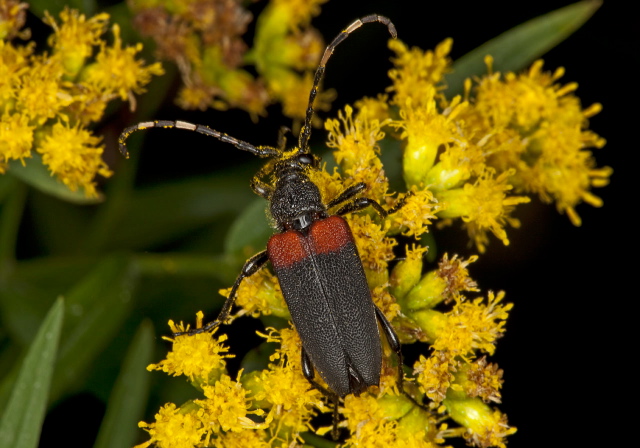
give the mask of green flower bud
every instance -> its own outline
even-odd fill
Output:
[[[407,294],[419,281],[422,271],[423,264],[422,257],[408,257],[408,258],[398,263],[393,269],[390,276],[391,294],[400,302]]]
[[[443,293],[447,285],[446,281],[441,277],[437,275],[437,271],[431,271],[423,276],[421,280],[410,290],[404,299],[400,302],[403,310],[407,311],[411,310],[428,309],[432,308],[443,300]]]

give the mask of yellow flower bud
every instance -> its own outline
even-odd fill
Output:
[[[430,190],[434,192],[437,192],[450,189],[458,186],[469,177],[469,170],[463,170],[458,168],[448,169],[447,164],[438,161],[427,173],[424,180],[425,185],[428,185]]]
[[[493,410],[481,400],[477,398],[459,400],[446,398],[443,402],[448,412],[453,419],[467,429],[467,433],[464,438],[471,439],[472,445],[486,447],[493,446],[504,448],[505,446],[503,438],[516,432],[516,428],[512,428],[508,426],[506,416],[497,410]]]
[[[407,185],[410,186],[425,184],[427,174],[433,165],[437,154],[439,142],[425,138],[409,138],[408,143],[403,154],[403,165],[404,179]]]

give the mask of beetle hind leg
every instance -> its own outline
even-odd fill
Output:
[[[314,378],[314,368],[310,358],[303,347],[301,353],[301,365],[303,374],[312,387],[318,390],[329,400],[333,402],[333,421],[331,434],[334,441],[338,440],[340,436],[340,431],[338,427],[339,419],[339,409],[338,409],[340,397],[335,393],[320,385]]]
[[[398,390],[414,404],[424,410],[428,410],[427,407],[419,402],[407,392],[404,388],[403,356],[402,354],[401,347],[398,337],[390,323],[379,308],[375,305],[376,316],[385,334],[387,341],[398,357],[398,369],[397,384]]]
[[[242,280],[256,273],[268,260],[268,255],[266,250],[255,255],[246,261],[239,276],[237,278],[228,297],[224,303],[222,308],[216,319],[200,328],[196,328],[186,332],[173,333],[174,338],[175,337],[186,334],[191,336],[209,331],[215,328],[224,322],[228,317],[235,301],[238,289]]]

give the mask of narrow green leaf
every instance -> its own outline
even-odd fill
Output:
[[[44,11],[48,11],[52,15],[57,18],[60,12],[66,7],[77,9],[86,14],[93,14],[97,8],[96,0],[29,0],[29,11],[42,18],[44,15]]]
[[[18,373],[16,381],[0,425],[0,446],[16,448],[33,448],[37,447],[47,404],[64,314],[64,302],[60,297],[50,309],[26,355]]]
[[[305,432],[300,434],[305,443],[318,448],[334,448],[339,447],[337,443],[328,440],[315,434],[309,432]]]
[[[56,398],[80,382],[91,368],[94,361],[118,333],[118,331],[130,312],[133,283],[135,276],[128,256],[111,256],[106,258],[65,295],[67,302],[67,312],[65,329],[62,339],[58,364],[52,387],[52,399]]]
[[[454,72],[446,76],[449,98],[462,93],[464,80],[474,75],[478,75],[486,72],[486,67],[484,61],[485,55],[491,55],[494,61],[493,66],[494,71],[517,71],[522,69],[564,40],[584,24],[596,11],[601,6],[602,2],[597,0],[585,0],[559,9],[523,23],[487,42],[464,56],[455,62],[453,68]]]
[[[237,253],[246,248],[250,248],[256,252],[265,248],[268,239],[274,233],[269,225],[265,211],[267,204],[264,199],[256,199],[248,206],[243,210],[233,223],[225,239],[225,253]]]
[[[82,279],[96,264],[96,260],[85,257],[72,258],[68,257],[40,257],[15,263],[10,270],[6,268],[6,279],[0,283],[0,311],[3,329],[13,342],[22,348],[30,344],[37,329],[50,308],[55,297],[66,292],[69,287]],[[0,403],[3,397],[0,392]]]
[[[161,254],[138,254],[134,255],[132,260],[136,269],[139,271],[141,276],[160,277],[186,277],[197,276],[213,278],[223,282],[233,281],[236,277],[239,266],[243,260],[239,257],[224,255],[206,255],[173,253]]]
[[[252,194],[246,183],[251,174],[244,173],[224,172],[211,177],[186,179],[178,182],[163,184],[133,192],[131,196],[124,199],[119,211],[119,219],[113,224],[114,228],[109,232],[105,244],[110,248],[146,248],[185,236],[191,232],[209,225],[212,220],[237,214],[251,202]]]
[[[41,156],[33,153],[32,157],[25,161],[24,167],[19,160],[13,160],[9,162],[9,167],[8,172],[33,187],[47,194],[72,203],[81,204],[93,204],[101,202],[104,198],[100,196],[92,198],[86,197],[84,189],[80,187],[76,192],[72,191],[65,185],[50,173],[47,168],[43,165]]]
[[[138,329],[124,359],[123,365],[110,396],[107,408],[94,448],[116,448],[133,446],[138,428],[137,423],[143,416],[149,391],[149,376],[146,366],[151,363],[154,344],[154,333],[153,326],[150,321],[144,321]]]
[[[15,260],[15,247],[20,223],[22,219],[23,211],[26,198],[26,187],[11,178],[9,184],[4,186],[10,191],[7,198],[0,208],[0,283],[5,273],[8,273],[7,264]]]

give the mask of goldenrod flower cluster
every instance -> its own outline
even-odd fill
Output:
[[[73,191],[83,188],[87,197],[97,196],[95,176],[109,177],[112,173],[101,157],[104,149],[99,137],[87,128],[101,119],[108,103],[117,98],[134,104],[132,95],[142,93],[153,75],[164,73],[158,63],[147,66],[135,57],[142,49],[141,45],[123,48],[118,25],[111,26],[113,44],[107,44],[103,35],[107,32],[109,16],[104,13],[88,18],[74,10],[64,8],[58,20],[47,14],[44,20],[54,30],[48,40],[49,53],[35,53],[35,42],[17,45],[10,40],[17,37],[28,37],[27,31],[22,29],[26,4],[9,1],[2,3],[10,14],[4,14],[0,23],[0,124],[0,173],[5,173],[11,160],[19,160],[22,164],[37,163],[35,159],[40,156],[47,169]]]
[[[519,225],[511,213],[533,193],[556,204],[576,224],[580,223],[574,208],[582,201],[601,205],[589,188],[605,185],[611,169],[597,169],[588,148],[602,146],[605,141],[587,129],[587,119],[601,108],[596,105],[583,110],[574,94],[575,85],[556,85],[562,71],[546,74],[538,61],[523,75],[493,73],[488,59],[489,75],[467,84],[465,96],[447,99],[443,93],[443,77],[450,69],[450,39],[431,51],[407,48],[400,40],[389,43],[396,55],[387,94],[348,106],[325,124],[338,167],[331,173],[321,170],[308,173],[327,203],[353,184],[365,182],[366,196],[395,211],[383,220],[369,209],[347,216],[361,257],[374,302],[390,320],[403,343],[428,343],[404,381],[404,389],[425,406],[420,407],[399,392],[396,380],[397,358],[387,346],[380,384],[357,397],[349,395],[338,406],[343,447],[443,447],[451,437],[463,437],[472,447],[504,447],[508,436],[516,432],[496,405],[501,402],[502,370],[490,361],[513,305],[504,301],[504,292],[482,292],[467,270],[478,258],[441,255],[436,267],[425,267],[423,259],[428,248],[415,243],[404,248],[405,257],[390,268],[399,234],[416,239],[435,228],[432,224],[449,223],[459,218],[479,252],[485,251],[491,233],[508,245],[506,225]],[[172,353],[154,368],[185,375],[200,388],[206,398],[163,408],[153,424],[141,423],[152,437],[144,446],[185,448],[211,446],[295,446],[303,443],[304,432],[325,435],[331,428],[316,426],[313,416],[328,410],[321,394],[304,379],[300,365],[300,342],[294,329],[270,330],[264,338],[280,344],[266,369],[240,373],[234,382],[222,368],[220,341],[202,335],[176,337]],[[265,268],[242,282],[236,302],[241,308],[230,320],[242,314],[289,316],[276,278]],[[387,137],[402,141],[405,192],[392,193],[379,154],[381,141]],[[219,399],[228,402],[222,413],[214,414]],[[186,368],[191,362],[203,365]]]
[[[253,47],[249,49],[242,38],[253,16],[237,0],[142,0],[130,3],[135,15],[135,23],[138,29],[155,40],[161,57],[175,62],[180,71],[184,85],[180,89],[177,101],[182,108],[205,110],[210,107],[222,110],[232,107],[246,110],[254,120],[266,114],[266,107],[275,102],[282,104],[284,114],[297,120],[304,118],[308,96],[313,80],[313,73],[324,47],[320,34],[310,26],[310,19],[320,13],[320,5],[327,0],[275,0],[270,2],[257,21]],[[317,104],[320,109],[326,109],[334,93],[328,91],[320,94]],[[244,68],[251,64],[259,76],[255,77]]]

